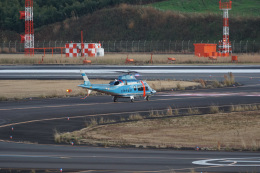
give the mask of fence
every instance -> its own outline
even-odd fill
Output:
[[[142,53],[140,52],[169,53],[194,53],[194,43],[213,43],[217,44],[219,41],[202,41],[204,40],[196,41],[190,41],[192,40],[184,41],[186,40],[180,41],[170,41],[172,40],[164,41],[140,41],[142,40],[137,41],[133,40],[134,41],[101,41],[102,46],[105,50],[105,52],[137,52]],[[233,53],[260,53],[260,42],[252,41],[238,41],[234,40],[231,42],[232,46]],[[0,53],[20,53],[24,52],[24,44],[18,41],[10,42],[4,42],[0,43]],[[71,43],[68,41],[50,41],[46,42],[46,41],[41,42],[37,41],[39,42],[35,42],[35,48],[54,47],[65,47],[65,43]],[[93,41],[83,41],[87,43],[96,42],[98,41]],[[54,53],[60,53],[60,50],[54,50]],[[76,43],[80,43],[80,41],[72,41]],[[37,50],[37,52],[41,52],[44,50]],[[48,52],[48,50],[45,51]]]

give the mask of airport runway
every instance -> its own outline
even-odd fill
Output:
[[[149,102],[142,100],[131,103],[127,100],[120,100],[116,103],[112,102],[111,96],[105,96],[89,97],[85,99],[78,97],[71,98],[41,99],[37,99],[0,103],[0,139],[14,141],[26,141],[39,143],[42,145],[30,144],[21,144],[0,142],[0,168],[46,168],[70,170],[103,170],[104,172],[153,171],[177,172],[181,171],[188,172],[193,168],[196,172],[260,172],[260,162],[259,153],[235,152],[213,152],[191,151],[162,151],[131,149],[120,149],[68,146],[55,146],[52,137],[54,129],[61,132],[77,130],[83,128],[86,117],[94,116],[115,117],[126,116],[134,112],[140,112],[140,114],[145,114],[152,110],[163,110],[170,106],[174,108],[193,107],[201,107],[215,105],[250,104],[255,103],[260,103],[260,83],[259,72],[260,66],[227,66],[229,67],[215,66],[211,67],[205,66],[179,66],[175,67],[169,66],[144,67],[118,67],[116,71],[129,70],[142,71],[141,78],[156,78],[165,79],[169,78],[186,80],[197,79],[223,79],[223,75],[227,72],[233,72],[237,81],[244,85],[239,87],[236,86],[222,89],[213,89],[182,91],[177,92],[173,91],[157,93]],[[0,79],[16,79],[21,78],[44,79],[48,76],[53,79],[74,78],[81,79],[79,72],[80,66],[34,66],[19,66],[16,68],[12,66],[2,66],[0,69]],[[101,75],[102,77],[111,79],[116,78],[118,74],[112,66],[105,67],[101,66],[84,66],[86,70],[91,70],[90,78],[95,78]],[[31,70],[25,72],[18,70]],[[99,67],[103,70],[99,72]],[[150,73],[152,71],[158,73]]]
[[[199,172],[260,172],[260,160],[259,153],[241,152],[213,152],[191,151],[178,151],[156,150],[132,149],[103,148],[66,146],[22,144],[10,143],[7,144],[0,142],[0,168],[16,168],[53,169],[58,171],[62,168],[64,172],[70,171],[93,172],[190,172],[194,171]]]
[[[80,70],[84,70],[90,78],[94,78],[113,79],[117,76],[121,74],[120,71],[126,71],[130,70],[139,72],[142,76],[142,79],[155,79],[162,78],[166,79],[189,80],[202,78],[209,79],[216,78],[223,79],[223,75],[231,72],[235,74],[236,76],[245,74],[249,77],[255,77],[259,76],[260,72],[260,65],[226,65],[191,66],[172,65],[162,66],[116,66],[108,65],[110,66],[94,65],[32,65],[28,66],[24,66],[0,66],[0,79],[81,79],[79,72]]]

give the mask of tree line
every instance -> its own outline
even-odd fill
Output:
[[[92,13],[97,10],[110,7],[115,6],[122,3],[131,4],[144,4],[156,2],[161,0],[34,0],[33,5],[34,3],[34,27],[37,28],[46,25],[65,20],[65,19],[73,17],[79,17],[86,14]],[[19,11],[24,11],[25,0],[0,0],[0,30],[9,30],[14,31],[19,33],[24,32],[24,21],[19,19]]]

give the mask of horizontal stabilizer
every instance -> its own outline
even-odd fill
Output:
[[[91,84],[87,76],[83,70],[80,70],[80,72],[84,80],[84,85],[88,85],[86,86],[90,85],[91,85]]]

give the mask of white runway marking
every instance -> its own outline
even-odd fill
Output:
[[[194,164],[208,166],[229,166],[252,167],[260,167],[260,157],[254,157],[252,158],[232,158],[214,159],[202,160],[191,162]]]
[[[60,158],[62,157],[54,156],[50,156],[36,155],[0,155],[0,157],[8,157],[23,158]]]
[[[215,97],[232,96],[237,96],[254,97],[260,97],[260,93],[256,92],[252,92],[254,93],[184,93],[168,94],[159,94],[161,95],[157,94],[156,96],[171,97],[175,97],[173,96],[180,97]]]
[[[251,73],[249,74],[256,73],[260,73],[260,69],[209,69],[165,69],[167,70],[161,69],[155,69],[157,70],[151,69],[145,69],[139,68],[141,69],[134,69],[140,73],[146,73],[150,74],[163,73],[202,73],[208,74],[208,73],[212,74],[219,73],[230,73],[228,72],[237,73]],[[0,74],[2,73],[6,74],[7,73],[11,74],[14,73],[20,74],[19,73],[64,73],[75,73],[80,74],[80,70],[17,70],[13,69],[11,70],[0,70]],[[107,69],[103,70],[97,69],[91,69],[89,70],[83,70],[84,72],[88,74],[97,73],[105,73],[103,74],[112,73],[116,73],[116,71],[120,71],[122,69],[113,70],[115,69]]]

